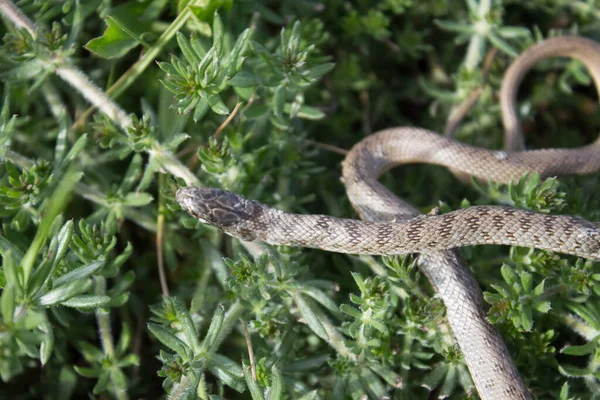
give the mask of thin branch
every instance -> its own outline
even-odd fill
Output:
[[[211,136],[211,138],[215,138],[220,134],[236,115],[242,103],[243,102],[238,102],[235,107],[234,109],[226,119],[217,129]]]
[[[208,147],[211,138],[216,138],[225,128],[233,119],[237,113],[242,103],[238,102],[233,110],[230,114],[225,120],[216,130],[205,143],[203,147]],[[193,157],[188,163],[187,165],[189,169],[194,169],[198,161],[198,157]],[[180,155],[185,152],[186,154],[197,149],[195,146],[191,145],[179,154]]]
[[[246,321],[242,321],[242,326],[248,349],[249,360],[251,369],[252,381],[256,381],[257,377],[256,376],[256,369],[255,358],[252,345],[251,339],[248,330]]]
[[[306,143],[323,149],[329,151],[342,155],[346,156],[349,152],[350,151],[335,146],[324,143],[319,142],[311,139],[305,139],[304,142]]]
[[[165,209],[163,196],[160,194],[165,180],[164,174],[159,174],[159,199],[157,223],[156,241],[157,257],[157,263],[159,275],[159,279],[163,296],[169,296],[169,290],[167,282],[164,263],[163,244],[164,222],[164,215]]]
[[[498,50],[494,47],[487,53],[482,71],[482,77],[481,82],[464,101],[452,110],[449,114],[444,132],[444,136],[453,137],[458,126],[471,109],[477,102],[482,93],[487,80],[492,63],[496,55]]]

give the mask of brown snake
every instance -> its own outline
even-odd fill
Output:
[[[419,215],[417,210],[394,195],[376,180],[382,173],[400,164],[428,163],[446,166],[451,170],[483,180],[506,183],[519,178],[526,172],[535,172],[545,177],[561,174],[586,174],[600,170],[600,141],[577,149],[549,149],[529,151],[514,151],[522,142],[515,106],[517,89],[525,73],[539,60],[554,56],[565,56],[579,58],[592,73],[596,87],[600,89],[600,44],[578,37],[562,37],[547,40],[533,46],[516,59],[505,75],[501,91],[501,101],[505,131],[505,151],[491,151],[463,144],[420,128],[392,128],[371,135],[355,145],[343,162],[343,179],[351,203],[364,221],[320,215],[304,215],[287,213],[223,190],[208,188],[190,187],[178,189],[177,199],[183,208],[202,222],[218,227],[228,234],[246,240],[256,240],[278,245],[304,246],[345,253],[373,255],[419,253],[418,264],[446,306],[448,320],[480,396],[484,399],[525,399],[531,397],[515,367],[502,338],[486,318],[481,291],[477,282],[454,248],[480,244],[500,244],[539,248],[596,260],[600,260],[600,224],[570,216],[548,215],[506,207],[490,206],[471,207],[441,215]]]

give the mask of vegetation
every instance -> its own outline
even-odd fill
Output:
[[[224,188],[288,211],[354,217],[340,181],[340,149],[347,149],[374,130],[410,124],[442,132],[449,117],[477,92],[480,96],[456,131],[457,139],[486,148],[501,148],[502,136],[498,95],[503,73],[514,57],[535,42],[556,35],[577,34],[600,40],[600,8],[585,0],[468,0],[464,2],[396,0],[365,1],[267,0],[19,0],[22,15],[6,0],[0,1],[4,21],[0,63],[3,108],[0,117],[0,255],[0,393],[8,398],[76,398],[263,399],[428,398],[477,398],[471,379],[449,331],[443,306],[410,258],[346,256],[305,249],[271,247],[237,241],[193,219],[180,209],[173,196],[178,187],[195,184]],[[600,392],[600,272],[598,263],[531,249],[486,246],[462,250],[485,292],[490,320],[501,330],[528,387],[540,398],[592,398]],[[591,220],[600,221],[600,175],[542,181],[533,175],[511,185],[462,185],[445,169],[429,166],[407,166],[386,174],[382,180],[400,196],[427,211],[441,202],[444,210],[482,203],[509,204],[542,212],[578,214]],[[595,140],[600,123],[596,94],[584,66],[574,60],[553,60],[542,63],[521,88],[520,109],[528,147],[575,147]]]

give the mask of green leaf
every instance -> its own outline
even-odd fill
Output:
[[[71,298],[61,303],[61,305],[74,308],[85,309],[91,309],[103,307],[108,304],[111,300],[110,296],[102,295],[79,295]]]
[[[19,278],[18,267],[13,255],[13,251],[9,247],[9,249],[3,252],[3,262],[2,266],[5,278],[8,286],[12,286],[18,293],[22,291],[22,286]]]
[[[101,57],[109,59],[121,57],[138,45],[138,41],[130,36],[133,34],[138,37],[151,30],[151,21],[142,21],[141,18],[148,4],[134,1],[130,1],[111,9],[105,19],[107,28],[101,37],[90,40],[85,46],[88,50]]]
[[[466,33],[470,34],[473,33],[473,28],[471,25],[463,23],[451,21],[439,20],[435,19],[433,23],[443,30],[448,31],[462,33]]]
[[[16,121],[16,115],[12,115],[10,119],[8,118],[9,114],[9,100],[8,96],[6,96],[2,110],[0,114],[0,146],[4,146],[10,137],[14,129]],[[0,157],[3,153],[3,150],[0,150]]]
[[[221,331],[222,326],[224,317],[224,309],[223,305],[219,304],[217,306],[202,346],[205,351],[212,352],[216,350],[212,348]]]
[[[277,87],[273,96],[272,105],[274,114],[278,117],[282,117],[284,109],[286,97],[286,90],[284,86],[281,85]]]
[[[44,259],[38,266],[34,271],[28,285],[27,292],[27,298],[34,298],[44,287],[48,281],[53,271],[53,264],[49,259]]]
[[[200,348],[200,343],[198,338],[198,334],[195,328],[192,320],[186,307],[181,299],[177,297],[173,297],[173,302],[174,308],[178,319],[181,324],[183,332],[187,341],[187,345],[195,352]]]
[[[68,220],[63,226],[59,232],[56,238],[57,238],[58,244],[56,254],[53,261],[53,269],[60,261],[64,256],[71,240],[74,225],[72,220]]]
[[[569,400],[569,387],[568,382],[565,382],[561,388],[560,394],[559,396],[559,400]]]
[[[374,363],[370,363],[368,366],[371,370],[386,381],[390,385],[393,387],[400,388],[402,387],[402,377],[396,373],[388,366],[382,364]]]
[[[310,392],[299,398],[297,399],[300,400],[318,400],[319,398],[317,390],[314,390]]]
[[[328,335],[323,326],[317,313],[313,309],[314,305],[309,301],[305,299],[301,294],[296,294],[292,296],[298,308],[298,310],[306,323],[315,334],[324,340],[328,342],[330,340]]]
[[[521,317],[520,324],[523,330],[527,331],[525,332],[530,332],[533,326],[533,320],[532,313],[530,308],[525,308],[521,313]],[[518,327],[518,324],[514,326]]]
[[[128,260],[131,255],[133,251],[133,247],[132,247],[131,243],[128,242],[126,247],[125,250],[112,261],[111,266],[112,268],[117,269]],[[122,277],[120,282],[124,282]],[[127,276],[128,272],[125,276]]]
[[[517,280],[517,276],[514,271],[511,267],[505,264],[503,264],[501,268],[501,273],[506,283],[512,286]]]
[[[547,281],[544,279],[535,287],[533,293],[537,296],[542,296],[544,292],[545,281]]]
[[[571,366],[563,365],[559,365],[559,372],[564,375],[568,377],[579,378],[587,377],[591,376],[593,371],[588,368],[582,368]]]
[[[107,388],[110,381],[110,372],[106,371],[103,371],[100,375],[96,384],[93,389],[93,394],[98,395],[104,392]]]
[[[220,17],[216,11],[213,18],[213,27],[212,31],[213,39],[213,47],[215,50],[217,57],[221,57],[222,53],[223,39],[223,23]]]
[[[46,320],[44,324],[40,327],[43,333],[44,331],[43,340],[40,346],[40,359],[42,366],[46,365],[50,358],[54,347],[55,340],[54,331],[52,326],[49,321]]]
[[[66,155],[61,161],[60,168],[67,168],[76,158],[85,147],[87,143],[87,134],[82,134],[77,140],[71,147],[69,151]]]
[[[79,37],[79,35],[84,26],[83,21],[84,23],[84,18],[81,5],[79,0],[75,0],[75,8],[73,12],[73,19],[71,25],[71,30],[68,36],[68,40],[65,44],[65,48],[69,48],[74,45]]]
[[[223,288],[227,288],[226,281],[229,275],[227,268],[223,260],[222,255],[216,247],[208,241],[200,241],[200,245],[202,249],[203,255],[206,261],[207,265],[210,265],[215,274],[217,279]]]
[[[127,302],[129,298],[129,293],[122,293],[118,295],[111,297],[110,300],[105,306],[107,308],[119,307],[127,303]]]
[[[285,365],[284,372],[308,372],[312,370],[316,370],[323,366],[332,356],[329,354],[322,354],[316,356],[303,359],[288,363]]]
[[[0,309],[2,317],[2,321],[7,324],[12,324],[15,309],[16,299],[16,291],[12,284],[7,284],[3,289],[0,295]]]
[[[359,310],[351,306],[346,304],[342,304],[339,309],[344,313],[349,315],[359,320],[362,320],[362,312]]]
[[[230,10],[233,4],[233,0],[212,0],[204,2],[204,5],[193,5],[189,7],[193,12],[196,17],[201,21],[208,23],[212,23],[213,19],[216,14],[216,10],[220,8],[224,8],[226,10]]]
[[[307,77],[312,80],[317,80],[335,68],[335,63],[324,63],[310,68],[309,73],[308,71]]]
[[[196,65],[200,63],[201,59],[190,43],[185,36],[181,32],[177,32],[177,36],[176,34],[178,44],[187,62],[192,65]]]
[[[21,64],[15,68],[2,73],[0,77],[7,81],[21,81],[36,78],[42,74],[46,73],[46,66],[40,60],[36,59]]]
[[[531,36],[531,32],[527,28],[517,27],[500,27],[495,30],[499,36],[506,39],[517,38],[525,38]]]
[[[14,262],[18,264],[21,260],[23,256],[23,252],[19,250],[19,249],[3,236],[0,234],[0,254],[3,258],[6,257],[9,251],[12,252],[12,257],[14,258]]]
[[[242,368],[244,372],[244,376],[252,398],[252,400],[265,400],[262,391],[255,380],[253,380],[250,371],[250,367],[245,365],[245,363],[242,363]]]
[[[251,119],[258,118],[263,116],[269,111],[269,107],[267,105],[259,103],[255,103],[251,105],[244,111],[244,116],[247,118]]]
[[[561,353],[571,355],[578,356],[582,356],[594,354],[594,353],[599,346],[600,340],[600,335],[594,338],[586,344],[577,346],[567,346],[561,350]]]
[[[233,361],[226,357],[219,354],[211,354],[207,367],[210,371],[218,380],[239,392],[243,392],[245,390],[245,386],[241,377],[242,373],[242,368]]]
[[[281,373],[277,367],[273,366],[271,370],[272,374],[271,381],[271,385],[268,398],[270,400],[281,400],[283,396],[284,392],[284,384],[283,379]]]
[[[60,165],[67,147],[67,137],[68,129],[71,124],[71,122],[66,113],[63,113],[62,117],[59,123],[60,126],[56,141],[55,148],[54,157],[53,168],[56,172],[60,167]]]
[[[520,273],[521,283],[526,294],[527,293],[531,292],[532,287],[533,275],[529,273],[524,271]]]
[[[518,53],[505,41],[497,35],[493,32],[495,31],[490,30],[487,35],[488,40],[496,47],[500,50],[508,55],[513,57],[517,57]]]
[[[260,85],[262,81],[259,77],[252,73],[247,71],[241,70],[227,82],[230,86],[247,88],[245,87],[254,87]]]
[[[48,292],[39,298],[37,302],[38,304],[43,306],[47,306],[60,303],[70,298],[78,295],[86,291],[91,287],[92,283],[90,280],[86,280],[80,279],[65,285],[56,288]]]
[[[122,204],[127,206],[134,207],[140,207],[149,204],[153,201],[153,196],[148,193],[144,192],[137,192],[133,193],[128,193],[123,200]]]
[[[205,115],[209,108],[209,102],[207,98],[205,97],[201,97],[198,102],[196,106],[194,111],[193,118],[194,122],[197,122],[202,119]]]
[[[312,120],[319,120],[327,116],[321,111],[317,108],[305,105],[301,105],[296,115],[298,117],[303,119]],[[286,103],[284,107],[284,111],[290,115],[292,111],[292,106],[290,103]]]
[[[169,395],[169,400],[194,400],[196,397],[196,393],[199,382],[199,378],[191,371],[186,375],[184,375],[182,379],[178,383],[174,385]]]
[[[56,279],[53,283],[53,287],[58,287],[67,284],[71,283],[78,280],[84,279],[90,276],[101,269],[105,264],[105,260],[100,260],[87,265],[76,269]]]
[[[215,94],[208,97],[208,102],[210,106],[210,107],[216,114],[223,115],[227,115],[231,112],[230,111],[226,105],[223,102],[218,94]]]
[[[336,315],[340,313],[336,303],[322,291],[319,289],[308,285],[306,286],[302,286],[302,292],[307,295],[311,297],[327,309]]]
[[[448,372],[449,366],[446,364],[441,364],[436,367],[429,373],[425,377],[422,382],[421,386],[425,388],[430,391],[433,391],[442,381],[445,377]]]
[[[155,172],[158,171],[161,166],[159,161],[157,160],[155,156],[151,156],[148,161],[142,177],[136,189],[138,191],[142,191],[146,189],[151,183]]]
[[[124,21],[119,20],[119,19],[109,15],[106,18],[107,23],[111,24],[114,26],[118,26],[122,32],[126,34],[134,40],[139,44],[143,45],[145,47],[150,47],[142,38],[141,36],[132,31]]]
[[[149,323],[147,326],[150,331],[160,342],[174,351],[184,360],[187,360],[190,354],[192,354],[191,349],[187,345],[168,330],[161,326],[156,324]]]
[[[136,153],[133,157],[122,180],[120,187],[119,185],[118,193],[123,194],[131,191],[140,177],[142,166],[143,159],[140,154]]]
[[[95,378],[99,377],[102,372],[102,368],[90,368],[82,367],[75,365],[73,367],[78,374],[84,377],[89,378]]]

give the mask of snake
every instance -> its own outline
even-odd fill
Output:
[[[579,148],[525,150],[516,107],[518,87],[526,73],[539,61],[551,57],[569,57],[579,59],[589,71],[598,89],[600,85],[600,44],[582,37],[564,36],[544,40],[530,47],[513,61],[503,78],[500,95],[505,141],[504,150],[489,150],[465,144],[422,128],[410,127],[391,128],[369,135],[352,148],[342,163],[342,178],[349,200],[361,219],[338,218],[333,216],[288,213],[222,189],[192,186],[179,188],[175,196],[182,208],[203,223],[215,226],[231,236],[248,241],[259,241],[274,245],[301,246],[348,254],[387,255],[416,253],[419,267],[445,305],[447,319],[456,342],[461,350],[479,396],[483,399],[530,399],[531,395],[519,373],[499,332],[488,320],[480,287],[458,252],[460,247],[475,245],[506,245],[536,248],[600,261],[600,223],[569,215],[552,215],[504,206],[473,206],[442,214],[435,211],[424,216],[412,205],[402,200],[377,180],[386,171],[401,164],[424,163],[444,166],[454,173],[470,176],[477,180],[509,184],[527,173],[536,173],[543,177],[589,174],[600,170],[600,140]]]

